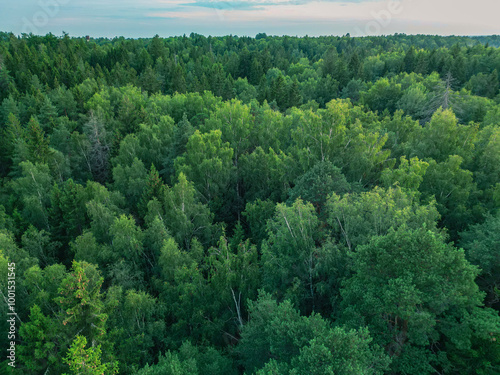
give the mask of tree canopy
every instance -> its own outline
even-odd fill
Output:
[[[409,35],[358,38],[344,37],[235,36],[207,37],[196,34],[165,38],[80,38],[0,33],[0,289],[7,292],[9,263],[16,263],[16,368],[8,370],[14,374],[179,374],[267,375],[496,374],[500,373],[500,82],[500,37],[472,37]],[[8,335],[0,335],[0,347],[9,348]],[[0,297],[0,311],[6,316],[9,306]],[[0,327],[7,333],[9,323],[3,318]]]

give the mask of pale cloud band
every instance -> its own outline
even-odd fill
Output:
[[[228,0],[148,0],[142,1],[120,0],[45,0],[25,2],[1,2],[0,7],[0,30],[22,33],[26,23],[38,20],[39,26],[33,29],[41,33],[52,32],[59,35],[63,30],[73,35],[79,35],[143,37],[159,34],[163,36],[176,35],[193,32],[215,35],[237,34],[242,35],[254,35],[261,31],[269,34],[314,35],[371,34],[391,34],[396,32],[438,34],[499,34],[500,28],[497,17],[500,6],[499,0],[478,0],[474,2],[451,0],[362,0],[355,1],[339,0]],[[51,4],[60,4],[56,12],[49,13]]]

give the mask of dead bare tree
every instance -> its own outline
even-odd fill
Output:
[[[103,183],[107,180],[109,173],[109,167],[110,145],[104,123],[100,117],[91,112],[90,114],[89,121],[85,124],[83,129],[89,140],[89,147],[86,159],[88,159],[88,165],[93,176],[96,181]]]
[[[433,94],[430,98],[428,103],[425,109],[423,109],[421,116],[421,121],[423,124],[429,122],[436,111],[440,108],[447,109],[452,108],[456,111],[458,110],[457,105],[454,99],[454,93],[453,88],[455,81],[450,71],[446,74],[446,78],[439,83],[436,87]]]

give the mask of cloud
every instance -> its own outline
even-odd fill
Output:
[[[500,32],[500,25],[497,20],[499,5],[498,0],[477,0],[473,3],[453,0],[240,0],[66,0],[60,4],[58,12],[39,28],[39,33],[52,32],[59,35],[63,29],[73,35],[91,34],[96,35],[123,35],[131,37],[162,35],[179,35],[192,32],[221,35],[238,33],[252,36],[259,32],[298,35],[309,35],[344,34],[349,32],[353,35],[407,33],[458,34],[491,34]],[[2,2],[0,4],[0,25],[4,30],[20,33],[25,19],[31,20],[43,10],[37,2]],[[401,12],[388,12],[392,3],[400,4]]]
[[[372,19],[367,6],[373,7],[377,2],[362,3],[362,2],[351,3],[347,7],[345,2],[329,1],[295,1],[281,0],[274,1],[260,0],[247,2],[223,1],[210,1],[202,0],[188,4],[184,10],[180,10],[176,13],[176,17],[206,22],[239,22],[243,23],[258,22],[279,22],[310,23],[326,21],[331,22],[342,20],[360,21]],[[147,17],[171,17],[172,13],[168,12],[156,12],[148,13]]]
[[[251,1],[194,1],[196,2],[181,4],[188,7],[197,7],[214,9],[223,10],[255,10],[262,9],[262,4],[257,2]],[[266,5],[272,5],[272,3],[265,2]]]
[[[378,0],[196,0],[191,2],[181,4],[185,6],[210,8],[224,10],[262,10],[264,6],[273,6],[296,5],[302,5],[310,3],[321,3],[334,2],[342,4],[342,6],[348,6],[356,3],[373,2]]]

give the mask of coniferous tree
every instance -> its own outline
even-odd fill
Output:
[[[51,154],[51,150],[49,146],[49,140],[45,136],[45,132],[41,128],[38,121],[35,118],[31,117],[28,124],[27,139],[27,147],[29,155],[29,160],[35,163],[47,163]]]

